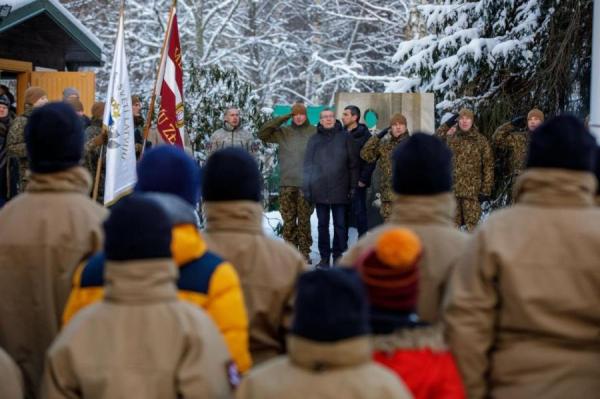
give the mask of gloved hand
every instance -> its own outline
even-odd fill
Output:
[[[449,127],[451,127],[455,125],[459,117],[459,114],[457,113],[455,114],[454,114],[444,123]]]
[[[313,204],[312,198],[308,192],[303,190],[302,193],[303,198],[310,204]]]
[[[381,139],[389,132],[390,128],[391,127],[386,127],[386,128],[380,131],[377,135],[378,138]]]
[[[516,127],[519,128],[525,128],[526,126],[526,117],[521,115],[516,117],[511,120],[511,124]]]
[[[106,144],[108,140],[108,134],[107,130],[103,128],[102,133],[98,135],[92,139],[92,142],[95,147],[99,147]]]
[[[486,194],[479,194],[479,198],[478,198],[480,203],[486,202],[490,201],[490,196]]]

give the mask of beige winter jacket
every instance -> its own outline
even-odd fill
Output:
[[[358,337],[331,343],[321,343],[290,335],[288,339],[289,354],[272,360],[253,370],[244,380],[237,393],[237,399],[306,399],[310,398],[329,399],[406,399],[412,397],[405,385],[395,374],[372,361],[372,348],[368,337]]]
[[[421,239],[423,246],[423,256],[419,265],[420,269],[419,284],[418,312],[421,319],[430,322],[436,322],[441,318],[440,310],[445,289],[452,268],[465,247],[469,236],[454,227],[455,198],[451,193],[428,196],[418,196],[400,195],[394,200],[392,212],[389,222],[374,229],[360,239],[341,259],[340,264],[349,266],[354,265],[360,256],[368,250],[374,247],[379,236],[388,230],[399,227],[405,227],[414,231]]]
[[[4,348],[19,366],[23,373],[27,397],[36,397],[43,370],[44,354],[59,331],[62,312],[70,291],[72,274],[78,263],[102,247],[103,238],[101,224],[108,212],[88,197],[91,179],[88,171],[82,167],[75,167],[64,171],[48,174],[32,174],[26,191],[7,204],[0,212],[0,347]]]
[[[49,350],[42,389],[42,397],[47,399],[70,398],[100,399],[133,398],[155,399],[198,398],[228,398],[232,395],[227,372],[231,359],[221,335],[208,315],[194,305],[178,300],[176,287],[177,269],[170,258],[119,262],[107,262],[105,274],[105,296],[103,301],[90,306],[79,312],[60,334]]]
[[[263,208],[259,203],[248,201],[204,202],[204,214],[206,218],[206,228],[204,236],[210,250],[215,252],[233,264],[238,273],[244,294],[250,327],[250,351],[255,365],[285,352],[285,335],[290,326],[293,309],[294,289],[297,276],[306,270],[306,264],[302,255],[294,248],[288,244],[265,236],[262,228]]]
[[[24,399],[23,382],[21,373],[18,367],[6,352],[0,347],[0,398],[5,399]]]
[[[514,196],[516,203],[513,207],[494,213],[476,232],[454,270],[449,287],[448,303],[445,313],[449,343],[461,371],[469,397],[474,399],[488,397],[504,399],[539,398],[549,399],[597,397],[600,390],[600,209],[593,206],[597,180],[591,173],[554,169],[529,169],[518,178]]]

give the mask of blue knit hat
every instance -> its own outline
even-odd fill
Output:
[[[61,171],[80,164],[83,154],[84,134],[80,119],[71,105],[61,102],[54,102],[45,105],[33,111],[25,127],[25,138],[30,170],[36,173],[51,173]]]
[[[145,152],[137,167],[138,180],[134,191],[147,192],[158,192],[174,194],[185,200],[189,203],[195,206],[199,199],[200,192],[201,172],[199,167],[194,160],[181,149],[177,147],[169,145],[162,145]]]
[[[439,138],[423,133],[414,133],[397,147],[393,154],[393,188],[396,193],[410,195],[429,195],[450,192],[452,188],[452,152]]]
[[[527,168],[554,168],[593,172],[595,164],[596,152],[596,141],[578,118],[570,115],[561,115],[547,121],[535,130],[532,134],[528,153]]]
[[[209,158],[204,167],[204,176],[202,188],[203,201],[223,201],[246,200],[260,202],[262,197],[261,193],[262,189],[262,178],[258,169],[258,165],[252,156],[246,151],[240,148],[230,147],[215,152]]]
[[[129,260],[163,258],[171,258],[171,232],[173,223],[166,210],[156,201],[142,193],[134,193],[118,201],[111,209],[110,215],[104,223],[105,239],[104,248],[107,259],[119,261]]]
[[[329,269],[319,269],[307,272],[300,276],[297,283],[297,291],[295,303],[295,311],[292,329],[292,334],[311,340],[321,342],[332,342],[369,334],[368,307],[365,290],[360,277],[354,269],[348,268],[331,268]]]

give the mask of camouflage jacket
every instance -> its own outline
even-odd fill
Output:
[[[223,128],[217,130],[210,136],[210,140],[207,147],[207,151],[209,155],[220,149],[234,146],[243,148],[251,154],[255,156],[258,154],[259,147],[257,139],[248,131],[240,127],[233,130],[230,130]]]
[[[98,146],[94,143],[94,139],[102,133],[102,121],[94,119],[89,127],[86,128],[85,133],[86,142],[84,148],[84,154],[86,166],[89,170],[93,177],[95,174],[95,165],[97,162],[99,154],[100,146]]]
[[[12,116],[10,114],[5,118],[1,118],[0,121],[0,168],[2,168],[6,165],[7,161],[7,149],[6,145],[7,135],[11,125],[13,122]],[[4,173],[1,170],[0,173]],[[1,177],[0,180],[1,182]]]
[[[380,140],[376,135],[372,136],[364,145],[360,153],[360,157],[367,162],[377,162],[377,166],[380,176],[380,186],[381,200],[386,202],[393,200],[394,196],[392,185],[392,162],[391,158],[393,150],[404,140],[410,136],[408,132],[396,138],[389,133]]]
[[[451,150],[453,154],[453,175],[454,193],[457,198],[463,198],[476,199],[481,195],[491,196],[494,180],[494,161],[491,148],[487,140],[478,130],[474,125],[469,131],[465,132],[458,129],[454,135],[446,135],[449,128],[445,123],[436,130],[436,136],[443,140]]]
[[[29,106],[26,106],[24,113],[16,118],[12,124],[7,135],[6,144],[9,156],[13,156],[22,159],[27,159],[27,154],[24,129],[29,117],[33,111],[33,107]]]
[[[84,158],[85,166],[91,174],[94,186],[101,146],[97,146],[93,141],[98,136],[102,133],[102,120],[92,119],[91,125],[85,130],[86,143],[84,149]],[[103,203],[103,197],[105,178],[105,164],[100,171],[97,202]],[[106,153],[104,150],[103,157],[103,162],[105,162]]]
[[[492,143],[495,155],[497,159],[501,160],[503,172],[507,173],[507,175],[515,177],[521,173],[524,167],[530,138],[530,133],[526,130],[520,130],[509,122],[499,126],[492,136]]]
[[[304,157],[309,139],[316,133],[316,127],[312,126],[307,118],[304,124],[298,126],[294,124],[287,126],[285,124],[291,117],[291,113],[269,121],[262,126],[258,133],[259,139],[266,143],[274,143],[279,145],[278,156],[280,171],[280,186],[302,187]]]

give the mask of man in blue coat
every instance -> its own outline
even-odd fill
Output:
[[[308,201],[316,205],[318,224],[318,244],[321,260],[317,267],[330,267],[332,254],[334,262],[347,248],[347,222],[346,217],[347,207],[354,194],[354,189],[357,185],[359,170],[359,160],[353,155],[354,147],[351,137],[343,131],[341,123],[335,119],[333,111],[325,108],[320,114],[320,121],[317,127],[317,133],[309,140],[304,160],[303,194]],[[334,229],[333,244],[330,243],[329,228],[330,212],[333,216],[333,225]]]

